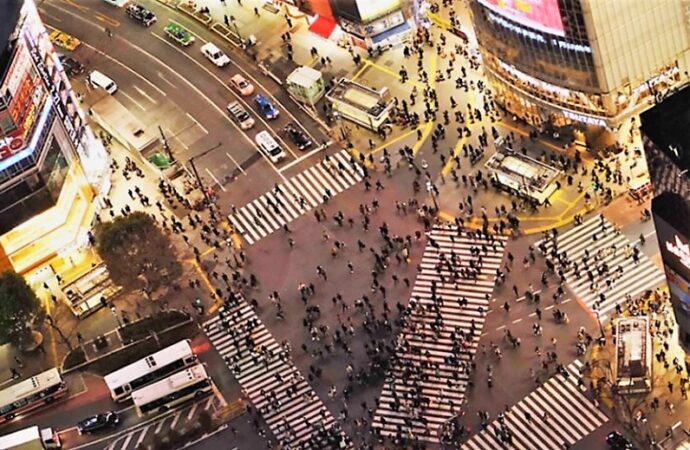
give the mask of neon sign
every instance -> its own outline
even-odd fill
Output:
[[[503,15],[528,27],[542,31],[563,36],[565,35],[563,23],[558,4],[558,0],[480,0],[480,2],[497,13]]]
[[[686,268],[690,269],[690,245],[683,243],[677,235],[675,237],[675,242],[665,241],[666,248],[670,253],[678,257],[680,261]]]

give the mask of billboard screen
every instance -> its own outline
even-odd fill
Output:
[[[549,33],[564,36],[565,33],[558,4],[558,0],[478,0],[484,5],[497,13],[509,18],[525,26]]]

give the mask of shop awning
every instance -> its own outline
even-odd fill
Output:
[[[407,21],[406,21],[401,24],[397,26],[387,30],[371,38],[373,43],[378,44],[386,40],[397,34],[404,33],[409,31],[411,27]]]
[[[319,15],[315,21],[309,26],[309,30],[327,39],[331,36],[336,26],[337,25],[333,19]]]

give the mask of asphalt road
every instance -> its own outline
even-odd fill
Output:
[[[316,144],[328,140],[322,129],[289,99],[288,94],[272,80],[264,76],[246,56],[223,42],[210,31],[183,15],[152,1],[141,2],[157,14],[158,22],[147,28],[128,18],[124,12],[99,0],[87,0],[77,3],[66,0],[48,0],[40,6],[41,14],[48,25],[74,35],[84,43],[73,55],[85,64],[87,71],[96,69],[108,75],[118,84],[120,91],[114,96],[154,132],[161,125],[169,140],[177,160],[185,161],[219,144],[217,149],[195,160],[204,184],[215,187],[222,199],[237,203],[264,191],[291,171],[299,168],[302,161],[317,154],[316,145],[307,152],[301,152],[281,131],[288,122],[297,123]],[[255,86],[255,94],[262,93],[272,99],[280,111],[278,119],[267,121],[257,110],[252,97],[243,97],[229,87],[228,78],[239,72]],[[274,164],[257,150],[253,137],[262,130],[268,130],[286,150],[287,156],[284,161]],[[196,42],[188,48],[181,47],[164,34],[163,29],[170,19],[182,24],[196,36]],[[255,126],[248,131],[241,130],[230,118],[225,108],[230,101],[240,101],[255,120]],[[224,68],[217,68],[198,51],[203,42],[215,42],[230,56],[232,63]],[[243,193],[229,193],[233,174],[250,178],[251,183],[242,183]],[[106,26],[114,33],[111,38],[103,31]],[[82,82],[84,74],[76,79]]]

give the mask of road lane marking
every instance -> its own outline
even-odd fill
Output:
[[[170,429],[173,429],[176,425],[182,413],[181,411],[178,411],[174,416],[173,420],[170,425]]]
[[[51,14],[44,11],[40,11],[40,15],[44,17],[41,18],[49,18],[51,22],[63,23],[63,20]]]
[[[178,87],[170,81],[164,76],[162,72],[158,71],[157,70],[157,75],[166,83],[170,86],[176,89],[178,89]]]
[[[258,151],[255,143],[234,121],[229,118],[226,112],[217,105],[207,96],[202,92],[192,83],[184,77],[167,66],[158,58],[146,51],[130,43],[131,46],[155,60],[164,67],[169,70],[194,90],[202,97],[206,99],[208,103],[222,115],[224,119],[228,121],[251,145],[251,147]],[[285,177],[277,168],[269,158],[261,152],[259,152],[262,157],[277,174],[285,181],[288,181]],[[162,42],[179,52],[184,53],[182,52],[172,44],[165,39],[152,32],[151,35]]]
[[[211,396],[207,401],[204,407],[204,410],[208,410],[209,409],[216,398],[215,396]]]
[[[151,103],[155,104],[159,103],[157,101],[147,94],[144,90],[133,84],[132,83],[132,87],[142,96],[149,100]]]
[[[134,446],[135,450],[137,448],[139,448],[139,446],[143,441],[151,425],[147,425],[142,431]]]
[[[519,318],[515,320],[511,323],[515,324],[520,322],[524,319],[521,318]]]
[[[144,106],[131,96],[125,92],[121,89],[120,88],[120,93],[128,99],[143,111],[146,111],[146,108]]]
[[[133,69],[116,59],[110,56],[104,52],[94,47],[87,43],[82,42],[82,46],[83,45],[95,52],[105,57],[114,62],[118,65],[124,68],[128,71],[141,79],[148,84],[154,89],[159,92],[162,96],[166,96],[166,93],[156,86],[146,78]]]
[[[209,175],[221,189],[225,192],[227,192],[226,188],[225,188],[211,171],[206,167],[205,170]]]
[[[85,6],[81,5],[80,5],[74,2],[74,0],[60,0],[61,2],[73,7],[84,12],[88,11],[91,9]]]
[[[323,150],[323,146],[319,146],[313,150],[308,153],[305,154],[291,162],[283,166],[280,170],[281,172],[284,171],[288,170],[288,169],[304,160]]]
[[[122,446],[121,447],[122,449],[126,449],[133,438],[135,432],[130,432],[126,437]]]
[[[154,430],[154,434],[158,434],[161,430],[165,422],[165,420],[161,420],[157,425],[155,429]]]
[[[121,24],[120,22],[106,15],[102,14],[98,12],[95,12],[94,15],[97,19],[106,24],[112,26],[110,27],[116,28],[120,26]]]
[[[201,130],[205,132],[205,134],[209,134],[208,130],[204,127],[203,127],[199,121],[194,118],[191,114],[187,112],[186,114],[188,118],[198,126]]]
[[[189,421],[194,416],[194,412],[195,413],[199,403],[194,403],[190,409],[190,410],[187,415],[186,420]]]
[[[213,72],[207,68],[207,66],[201,63],[194,58],[154,32],[151,32],[152,35],[168,45],[190,61],[197,65],[198,67],[212,77],[239,102],[244,105],[248,112],[253,113],[256,117],[275,138],[294,158],[298,158],[288,143],[279,135],[277,131],[272,128],[262,114],[257,112],[255,108],[248,104],[245,98],[239,94]],[[296,120],[289,111],[268,92],[266,92],[276,103],[280,104],[287,113]],[[190,33],[195,35],[202,44],[208,42],[190,31]],[[315,141],[312,136],[312,141]],[[299,124],[298,120],[296,123]]]
[[[243,174],[246,174],[246,171],[242,168],[240,164],[238,164],[236,160],[227,152],[226,151],[226,156],[232,161]]]

